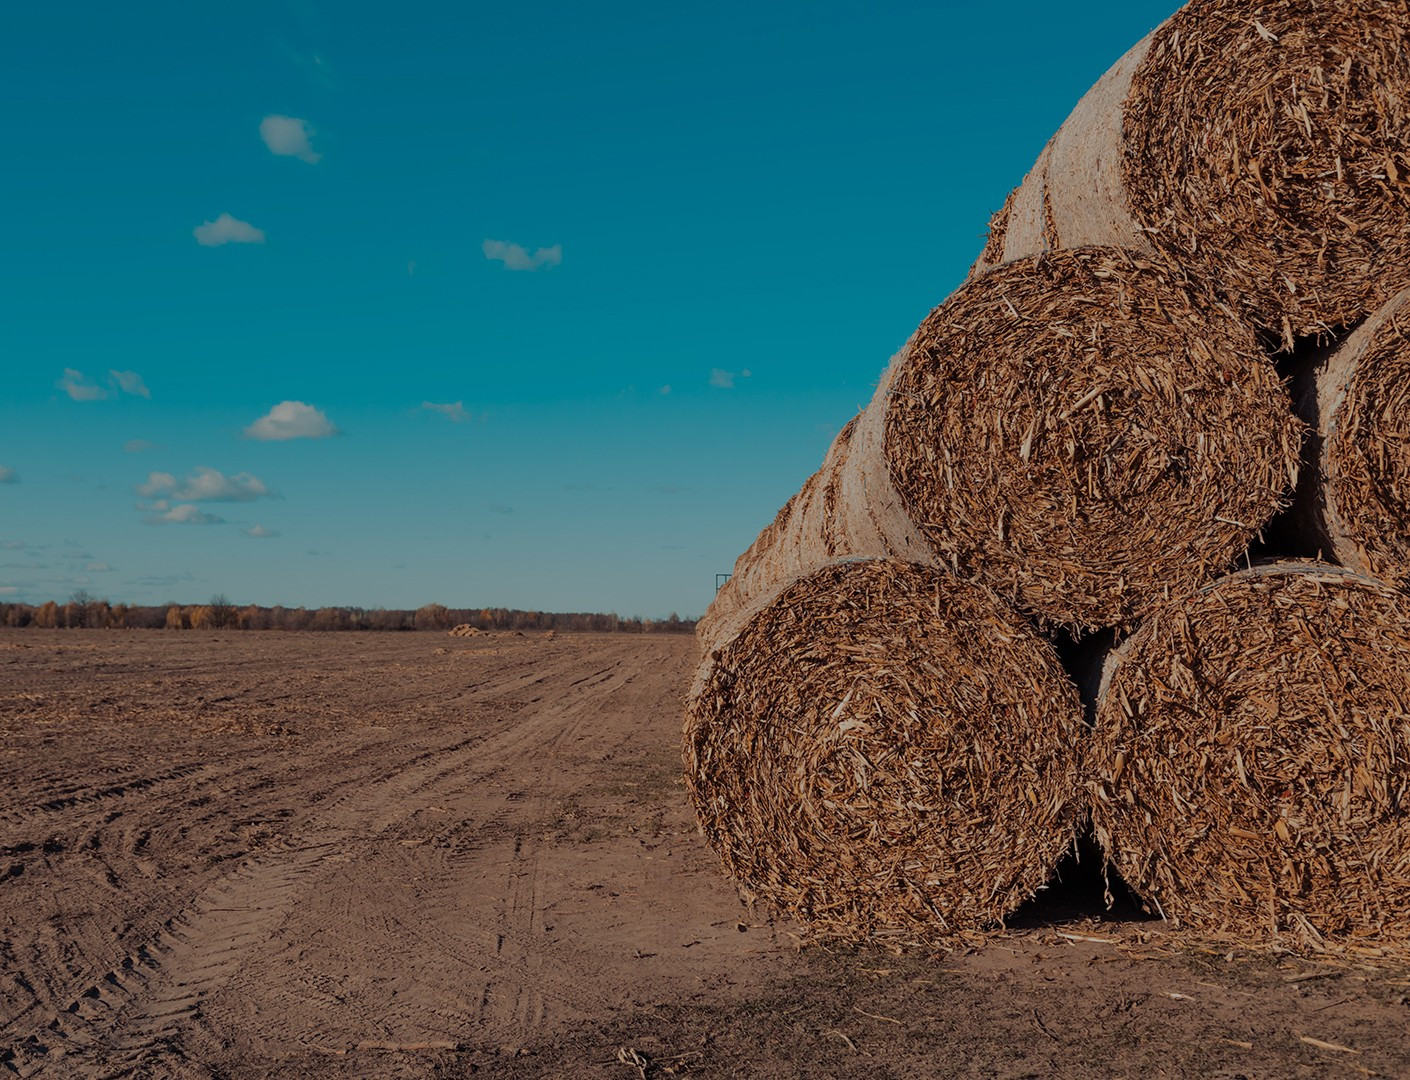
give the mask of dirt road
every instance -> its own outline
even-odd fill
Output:
[[[695,644],[687,637],[606,635],[541,637],[0,630],[0,1072],[55,1077],[466,1076],[1122,1076],[1410,1075],[1406,973],[1182,948],[1157,924],[1094,921],[1050,905],[1021,930],[968,955],[797,952],[787,931],[745,910],[696,832],[679,783],[678,723]]]

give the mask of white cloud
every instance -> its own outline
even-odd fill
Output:
[[[140,495],[184,502],[212,501],[247,502],[274,495],[262,481],[250,473],[241,472],[228,477],[219,471],[205,466],[199,466],[183,480],[178,480],[172,473],[150,472],[147,482],[137,488]]]
[[[159,449],[158,444],[142,439],[132,439],[124,444],[124,451],[130,453],[140,453]]]
[[[62,378],[55,383],[56,387],[65,391],[73,401],[87,401],[102,400],[108,396],[108,391],[91,380],[81,372],[71,368],[65,368]]]
[[[492,261],[501,261],[506,269],[516,271],[532,271],[544,267],[554,267],[560,265],[562,260],[562,252],[561,245],[557,244],[547,248],[538,248],[531,256],[522,245],[497,240],[485,239],[482,246],[485,257]]]
[[[152,395],[140,375],[133,371],[124,371],[110,370],[109,374],[112,381],[124,393],[149,399]]]
[[[106,386],[75,369],[65,368],[62,378],[56,381],[55,386],[63,390],[73,401],[95,401],[117,396],[122,393],[150,399],[151,395],[141,376],[133,371],[110,370]]]
[[[269,150],[277,156],[292,156],[311,164],[318,162],[322,155],[313,150],[309,139],[316,132],[306,120],[276,114],[264,117],[259,126],[260,136]]]
[[[284,401],[273,407],[270,412],[246,428],[244,432],[245,437],[260,441],[282,441],[300,438],[320,439],[339,434],[339,430],[330,421],[322,410],[298,401]]]
[[[445,416],[454,423],[461,423],[468,419],[469,415],[463,405],[463,401],[458,401],[451,403],[436,403],[424,400],[421,406],[422,410],[437,412]]]
[[[109,564],[105,562],[90,562],[84,566],[85,572],[98,573],[112,572],[114,568]]]
[[[667,396],[671,394],[672,388],[670,384],[666,384],[659,389],[659,393],[663,396]]]
[[[12,467],[4,466],[0,466],[0,485],[18,484],[20,479],[17,473]]]
[[[250,528],[243,530],[246,535],[253,538],[274,538],[282,535],[277,531],[266,527],[261,524],[256,524]]]
[[[752,373],[748,368],[736,373],[719,368],[713,368],[710,373],[709,380],[709,386],[724,389],[734,389],[736,385],[736,380],[740,378],[750,378]]]
[[[197,243],[203,246],[220,246],[228,243],[261,244],[265,243],[265,233],[260,229],[227,213],[223,213],[214,221],[206,221],[192,231]]]
[[[145,523],[152,525],[175,524],[206,525],[223,523],[223,518],[203,512],[196,505],[188,503],[167,507],[162,501],[151,508],[152,512],[144,518]]]

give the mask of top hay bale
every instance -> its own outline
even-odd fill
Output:
[[[1083,98],[998,215],[976,271],[1046,249],[1101,244],[1144,247],[1177,262],[1229,296],[1244,317],[1291,349],[1295,336],[1325,333],[1371,313],[1410,280],[1410,14],[1403,0],[1263,0],[1193,0],[1120,59]]]

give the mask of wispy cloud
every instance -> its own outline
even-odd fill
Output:
[[[6,466],[0,466],[0,485],[10,485],[20,483],[20,478],[14,468]]]
[[[219,246],[230,243],[249,244],[263,244],[266,238],[264,231],[227,213],[223,213],[214,221],[207,221],[193,229],[193,235],[199,245],[206,246]]]
[[[514,507],[501,504],[493,504],[488,507],[490,512],[499,515],[509,515],[515,512]]]
[[[316,133],[307,120],[276,114],[265,116],[259,126],[260,136],[271,153],[280,156],[292,156],[310,164],[317,163],[322,155],[312,149],[310,138]]]
[[[423,401],[420,409],[442,414],[454,423],[461,423],[470,418],[463,405],[463,400],[449,403],[436,403],[429,401]]]
[[[183,479],[179,479],[169,472],[151,472],[147,481],[138,488],[138,493],[146,497],[158,497],[178,502],[218,501],[227,502],[248,502],[275,496],[257,476],[244,472],[228,476],[213,468],[199,466]]]
[[[733,372],[718,368],[712,368],[709,377],[709,386],[724,389],[736,389],[736,379],[751,377],[752,373],[749,369],[744,369],[739,372]]]
[[[143,519],[146,524],[155,525],[177,524],[182,525],[210,525],[223,523],[224,519],[216,515],[206,513],[194,504],[188,503],[169,506],[160,502],[151,507],[148,514]]]
[[[258,523],[249,528],[242,530],[246,536],[259,539],[272,538],[279,537],[281,534],[277,531],[266,527]]]
[[[668,396],[672,393],[672,388],[670,384],[666,384],[659,388],[659,394],[663,396]]]
[[[126,453],[139,453],[153,451],[161,448],[159,445],[153,442],[142,439],[132,439],[125,443],[123,448]]]
[[[485,238],[482,247],[485,256],[488,260],[501,262],[506,269],[514,271],[532,271],[545,267],[555,267],[560,265],[562,260],[562,245],[556,244],[550,247],[536,249],[532,255],[520,244]]]
[[[259,441],[283,441],[301,438],[319,439],[339,435],[339,429],[334,426],[322,410],[299,401],[284,401],[273,407],[268,414],[258,419],[244,430],[245,437]]]
[[[95,573],[102,573],[113,572],[115,568],[105,562],[89,562],[84,567],[84,572]]]
[[[82,372],[71,368],[65,368],[62,376],[54,385],[64,391],[73,401],[97,401],[124,394],[151,399],[151,394],[142,377],[134,371],[124,371],[110,370],[105,384],[89,377]]]
[[[63,390],[73,401],[89,401],[102,400],[108,396],[108,391],[76,369],[65,368],[62,378],[56,381],[55,386]]]
[[[150,399],[151,395],[150,391],[139,374],[134,371],[124,371],[110,370],[109,374],[112,381],[123,393]]]

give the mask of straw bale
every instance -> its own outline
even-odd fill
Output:
[[[885,460],[894,489],[937,561],[990,586],[1044,623],[1085,630],[1128,624],[1164,596],[1187,592],[1223,573],[1285,500],[1296,481],[1302,431],[1280,378],[1248,327],[1195,291],[1167,267],[1117,249],[1061,250],[1003,265],[966,283],[928,317],[893,366],[888,398],[868,408],[885,410]]]
[[[1395,296],[1334,351],[1324,353],[1304,384],[1299,407],[1315,431],[1309,442],[1310,473],[1299,497],[1299,519],[1324,552],[1349,569],[1396,584],[1410,583],[1410,288]]]
[[[1079,103],[1045,152],[1046,166],[1031,172],[1015,202],[998,261],[1012,260],[1055,246],[1147,246],[1227,292],[1248,319],[1292,348],[1294,335],[1316,334],[1363,318],[1410,281],[1410,10],[1403,0],[1193,0],[1121,58]],[[1019,204],[1039,206],[1049,203],[1053,228],[1045,236],[1041,214],[1019,214]]]
[[[1305,951],[1375,948],[1402,952],[1410,942],[1410,711],[1410,596],[1326,563],[1284,561],[1236,573],[1153,615],[1121,648],[1108,668],[1090,751],[1093,831],[1122,877],[1155,911],[1197,932]]]
[[[746,892],[797,918],[815,936],[856,941],[933,942],[999,922],[1044,886],[1081,827],[1080,703],[1051,646],[991,592],[943,572],[890,560],[832,562],[756,603],[741,632],[708,656],[687,702],[684,744],[687,786],[705,835]]]

